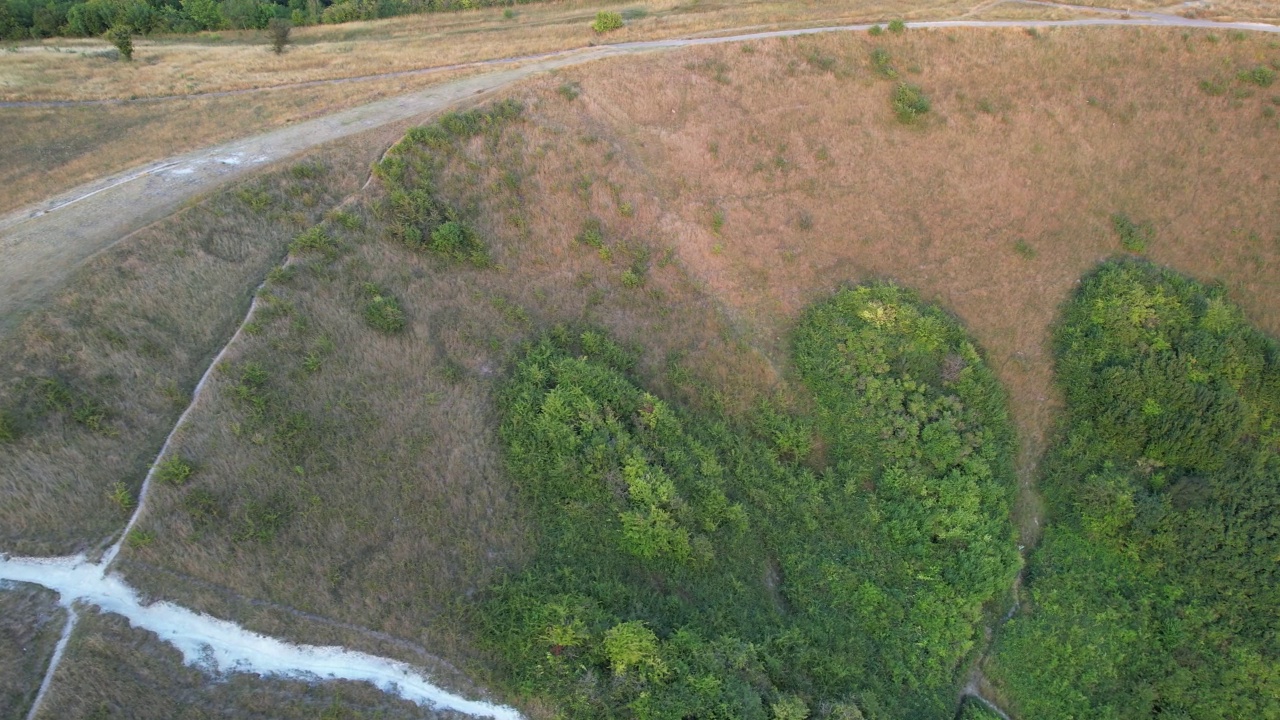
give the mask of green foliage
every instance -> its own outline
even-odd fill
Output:
[[[290,253],[299,255],[311,252],[321,253],[327,260],[332,260],[337,257],[339,249],[337,241],[329,235],[322,226],[316,225],[299,234],[290,244],[289,249]]]
[[[290,37],[292,26],[292,21],[282,18],[272,18],[268,23],[268,30],[273,52],[276,54],[282,54],[286,46],[290,41]]]
[[[966,697],[963,702],[957,720],[1001,720],[1000,716],[988,707],[984,702],[975,699],[971,697]]]
[[[1275,531],[1280,497],[1280,346],[1248,325],[1220,288],[1205,286],[1142,261],[1110,261],[1084,282],[1055,333],[1058,382],[1067,402],[1061,439],[1045,461],[1042,484],[1053,518],[1027,572],[1030,614],[1013,618],[1001,634],[989,676],[996,679],[1020,716],[1046,719],[1168,717],[1220,718],[1280,716],[1280,651],[1275,642],[1280,626],[1275,608],[1280,606],[1280,536]]]
[[[124,482],[117,480],[109,489],[107,494],[110,502],[115,505],[120,512],[127,514],[132,511],[135,502],[132,493]]]
[[[570,81],[566,81],[557,88],[557,93],[566,100],[571,101],[577,99],[581,93],[581,87],[578,83]]]
[[[276,492],[263,499],[256,499],[246,503],[233,520],[234,524],[233,539],[238,542],[246,542],[271,543],[288,526],[293,517],[294,509],[292,504],[284,493]]]
[[[1111,216],[1112,227],[1120,238],[1122,246],[1127,250],[1134,253],[1141,253],[1154,238],[1154,225],[1149,222],[1135,223],[1126,213],[1116,213]]]
[[[162,482],[175,485],[182,485],[194,474],[195,468],[191,462],[179,456],[174,456],[157,465],[155,477]]]
[[[449,259],[469,262],[478,267],[487,267],[490,263],[487,248],[470,225],[456,220],[448,220],[432,230],[428,249],[433,252]]]
[[[450,260],[468,262],[478,267],[489,267],[492,263],[488,248],[473,227],[440,197],[436,188],[436,175],[443,166],[444,156],[457,152],[461,141],[483,134],[496,138],[505,125],[518,119],[524,111],[520,103],[509,99],[479,109],[448,113],[432,125],[415,127],[375,165],[374,172],[388,187],[387,197],[377,208],[378,215],[386,221],[389,236],[413,249],[432,252]]]
[[[868,33],[872,36],[879,36],[883,34],[884,30],[882,26],[878,24],[875,24],[868,29]]]
[[[900,122],[911,124],[931,110],[931,102],[920,87],[909,83],[901,82],[896,85],[891,98],[891,104],[895,114]]]
[[[904,33],[907,29],[905,23],[902,19],[894,19],[888,23],[888,28],[889,32],[896,34]]]
[[[604,11],[598,11],[592,24],[592,29],[598,34],[600,34],[620,29],[624,26],[624,21],[622,15],[616,12]]]
[[[874,48],[871,52],[870,59],[872,67],[875,72],[883,77],[893,79],[898,77],[898,73],[892,63],[892,56],[888,51],[881,48]]]
[[[397,298],[384,289],[375,284],[367,283],[363,288],[363,294],[366,299],[363,315],[366,322],[370,327],[387,334],[396,334],[401,332],[406,328],[407,320]]]
[[[582,231],[577,235],[576,239],[578,242],[598,250],[604,247],[604,237],[602,223],[596,218],[589,218],[584,223]]]
[[[134,32],[132,28],[124,25],[117,25],[108,29],[105,34],[105,39],[113,45],[117,50],[121,58],[126,61],[131,61],[133,54],[133,45],[132,36]]]
[[[1262,87],[1269,87],[1274,83],[1277,72],[1271,68],[1264,66],[1259,66],[1252,69],[1239,73],[1237,77],[1240,81]]]
[[[16,424],[8,412],[0,409],[0,443],[11,442],[17,439],[19,434]]]
[[[569,717],[804,718],[811,708],[839,707],[843,718],[939,717],[949,713],[965,657],[977,646],[982,607],[1007,591],[1019,563],[1008,518],[1014,445],[1003,392],[956,321],[892,285],[849,289],[808,312],[795,336],[794,359],[816,410],[800,417],[763,403],[749,428],[686,413],[640,388],[627,376],[635,357],[597,333],[560,331],[526,347],[500,400],[508,467],[539,530],[538,553],[529,566],[490,589],[481,615],[482,632],[503,662],[512,690],[551,697]],[[806,467],[816,437],[825,447],[823,468]]]

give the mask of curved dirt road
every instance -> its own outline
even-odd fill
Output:
[[[858,24],[616,44],[568,51],[521,65],[448,83],[137,168],[79,187],[42,203],[0,217],[0,331],[15,324],[22,310],[61,284],[84,259],[135,230],[169,214],[190,199],[265,166],[321,144],[387,124],[443,110],[467,98],[491,92],[534,74],[608,57],[707,45],[834,32],[865,31],[873,24]],[[1109,16],[1052,21],[1002,20],[945,20],[906,23],[909,28],[1001,28],[1115,26],[1143,26],[1228,29],[1280,33],[1280,26],[1257,23],[1222,23],[1155,12],[1129,12],[1035,1],[1028,3]],[[530,57],[493,61],[518,63]]]

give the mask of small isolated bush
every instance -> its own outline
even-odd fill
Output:
[[[247,187],[243,187],[235,190],[235,196],[241,201],[248,205],[256,213],[260,213],[269,208],[272,202],[271,196],[264,190],[260,188]]]
[[[629,268],[621,275],[621,281],[624,287],[631,289],[640,288],[644,283],[644,276],[634,268]]]
[[[300,254],[308,252],[319,252],[331,259],[337,255],[337,242],[326,233],[322,227],[315,226],[300,234],[290,243],[290,253]]]
[[[134,505],[134,500],[132,494],[125,483],[121,481],[117,481],[112,486],[108,492],[108,499],[122,512],[127,513],[131,511]]]
[[[596,33],[601,34],[623,28],[624,22],[622,15],[616,12],[602,11],[598,11],[591,27]]]
[[[581,90],[579,83],[568,81],[557,87],[557,93],[566,100],[571,101],[579,97]]]
[[[883,77],[892,79],[898,76],[897,70],[893,67],[891,54],[888,51],[881,48],[874,48],[870,56],[872,67],[875,72]]]
[[[882,35],[884,31],[882,25],[877,24],[869,28],[868,33],[872,36],[877,36]]]
[[[183,457],[175,456],[164,461],[157,467],[156,478],[166,483],[174,485],[182,485],[191,477],[195,470],[194,465]]]
[[[1276,71],[1264,66],[1257,67],[1240,73],[1237,77],[1240,81],[1263,87],[1269,87],[1274,83],[1276,76]]]
[[[122,59],[126,61],[131,61],[133,53],[132,28],[122,25],[116,25],[107,30],[104,37],[109,42],[114,45]]]
[[[503,12],[503,18],[507,20],[515,19],[516,13],[514,9],[510,8],[506,8]]]
[[[4,411],[0,411],[0,443],[9,442],[16,440],[18,435],[17,429],[15,428],[14,423]]]
[[[580,243],[596,249],[601,249],[604,245],[604,236],[601,221],[596,218],[590,218],[584,222],[582,231],[578,235],[576,240]]]
[[[892,97],[892,107],[899,120],[904,123],[911,123],[931,110],[931,102],[919,86],[907,83],[899,83],[895,88]]]
[[[1154,226],[1149,222],[1135,223],[1126,213],[1116,213],[1111,216],[1111,221],[1113,228],[1119,236],[1124,249],[1134,253],[1140,253],[1144,251],[1150,241],[1154,239]]]
[[[275,54],[282,54],[286,46],[290,40],[290,33],[292,28],[292,24],[290,20],[282,18],[272,18],[268,24],[268,31],[270,35],[272,50]]]
[[[451,220],[440,224],[431,233],[428,249],[453,260],[470,262],[479,267],[486,267],[489,263],[488,250],[471,226],[461,221]]]
[[[1015,244],[1014,249],[1016,253],[1025,259],[1033,259],[1037,253],[1034,247],[1030,245],[1025,239],[1019,239]]]
[[[899,34],[905,32],[906,28],[905,22],[901,19],[893,19],[888,25],[889,32]]]
[[[1211,96],[1220,96],[1225,94],[1228,89],[1227,84],[1223,82],[1214,80],[1204,80],[1199,83],[1200,90]]]
[[[396,298],[384,289],[375,284],[367,283],[362,291],[368,300],[364,310],[364,318],[369,325],[378,331],[389,334],[394,334],[402,332],[406,326],[406,317]]]

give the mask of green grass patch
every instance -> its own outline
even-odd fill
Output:
[[[1129,252],[1138,253],[1144,252],[1149,243],[1154,240],[1155,228],[1150,221],[1136,222],[1124,213],[1116,213],[1111,216],[1112,227],[1118,236],[1123,247]]]
[[[977,646],[982,608],[1007,590],[1018,564],[1009,517],[1014,442],[1002,390],[956,321],[895,286],[879,285],[846,290],[811,310],[795,334],[794,361],[816,409],[806,416],[763,404],[747,426],[687,412],[642,389],[632,378],[635,356],[597,333],[559,331],[526,347],[501,398],[501,431],[511,474],[540,529],[539,553],[527,567],[490,588],[482,613],[482,632],[505,663],[503,674],[514,691],[551,698],[569,717],[790,717],[940,717],[950,714],[964,659]]]
[[[620,29],[624,26],[624,20],[621,14],[617,12],[605,11],[598,11],[592,24],[592,28],[598,35]]]
[[[894,112],[899,121],[908,124],[913,123],[931,110],[931,102],[920,87],[913,84],[903,82],[896,85],[891,98],[891,104]]]
[[[397,298],[384,288],[372,283],[366,283],[362,289],[362,293],[366,301],[363,312],[363,317],[369,326],[381,332],[388,334],[395,334],[403,332],[407,324],[407,318],[401,307]]]
[[[1052,720],[1088,717],[1265,717],[1276,709],[1275,670],[1280,664],[1275,638],[1280,631],[1280,534],[1274,532],[1280,498],[1280,345],[1251,327],[1223,291],[1139,260],[1111,261],[1085,280],[1054,335],[1058,385],[1067,400],[1060,438],[1045,460],[1041,483],[1053,519],[1028,568],[1029,614],[1014,617],[1003,631],[986,675],[996,680],[1014,715]]]

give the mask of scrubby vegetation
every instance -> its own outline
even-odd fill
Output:
[[[1054,520],[1028,569],[1029,608],[1006,626],[991,669],[1018,716],[1043,719],[1166,717],[1223,718],[1280,716],[1280,655],[1276,643],[1280,597],[1280,535],[1276,533],[1280,487],[1280,347],[1250,326],[1220,287],[1206,286],[1144,262],[1110,262],[1083,283],[1055,334],[1058,382],[1068,401],[1060,444],[1047,460],[1042,483]]]
[[[527,347],[502,398],[502,429],[510,469],[542,530],[537,559],[493,589],[483,612],[486,635],[506,664],[511,685],[523,694],[551,697],[570,717],[831,718],[941,717],[951,712],[958,670],[976,643],[981,610],[1008,589],[1018,562],[1009,521],[1012,435],[1001,389],[955,321],[892,285],[845,290],[807,314],[795,336],[794,361],[813,398],[814,413],[797,415],[763,404],[750,427],[687,413],[637,386],[629,377],[633,356],[598,333],[559,331]]]

